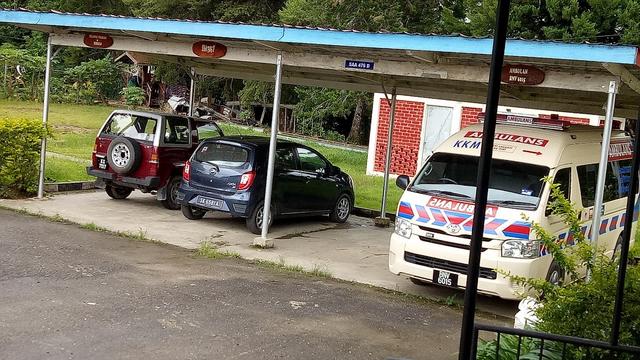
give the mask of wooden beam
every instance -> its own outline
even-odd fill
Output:
[[[627,69],[623,65],[617,64],[607,63],[603,63],[602,66],[614,75],[619,77],[627,86],[640,95],[640,80],[636,77]]]

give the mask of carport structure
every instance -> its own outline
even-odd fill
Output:
[[[498,96],[502,105],[570,112],[607,115],[604,140],[606,145],[613,116],[636,118],[640,96],[640,59],[637,47],[534,41],[513,39],[497,45],[490,39],[453,36],[362,32],[274,25],[259,25],[61,13],[20,10],[0,10],[0,22],[49,33],[43,123],[47,121],[50,68],[53,46],[91,47],[144,53],[156,59],[190,67],[193,74],[275,82],[274,109],[279,109],[281,83],[363,91],[391,93],[390,108],[395,109],[395,94],[485,103],[488,85],[494,92],[487,102],[487,123],[494,122]],[[274,169],[275,144],[279,112],[274,110],[271,127],[271,140],[264,214],[268,217]],[[384,209],[393,131],[389,131],[382,213]],[[474,226],[471,258],[475,256],[474,243],[479,247],[483,223]],[[42,196],[46,142],[43,138],[42,160],[39,195]],[[485,194],[476,209],[475,219],[484,218]],[[268,246],[266,221],[261,238],[255,243]],[[475,288],[467,283],[468,295],[475,297]],[[473,324],[474,302],[467,305]],[[502,51],[509,66],[502,68]],[[393,109],[389,120],[389,128],[393,130]],[[498,18],[506,29],[505,14]],[[609,147],[603,146],[604,162]],[[468,341],[468,333],[463,332],[463,341]],[[498,61],[492,61],[492,54],[498,54]],[[473,278],[473,269],[470,265],[469,278]],[[505,31],[496,33],[504,37]]]

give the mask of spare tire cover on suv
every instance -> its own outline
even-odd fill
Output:
[[[108,147],[107,156],[107,160],[110,167],[113,171],[119,174],[127,174],[137,169],[139,165],[142,156],[140,147],[138,143],[125,137],[120,136],[113,139]]]

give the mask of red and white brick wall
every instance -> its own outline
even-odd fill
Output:
[[[414,174],[416,170],[420,145],[420,138],[422,127],[422,122],[424,117],[425,103],[423,102],[404,100],[397,100],[392,142],[392,151],[390,171],[394,174]],[[382,98],[379,102],[379,113],[377,131],[377,140],[375,146],[375,158],[373,170],[376,172],[384,172],[388,133],[390,112],[390,108],[387,100]]]
[[[423,139],[425,134],[422,134],[424,128],[425,114],[427,105],[448,106],[454,108],[451,130],[451,135],[468,126],[478,123],[478,114],[484,111],[484,104],[465,103],[406,96],[397,96],[396,115],[393,133],[392,159],[389,173],[396,175],[404,174],[412,176],[416,173],[420,164]],[[384,172],[390,108],[384,94],[375,94],[371,125],[367,167],[367,175],[379,175]],[[561,120],[569,121],[574,124],[585,124],[599,126],[602,116],[557,112],[500,106],[497,111],[531,115],[543,118],[549,118],[556,117]]]
[[[462,106],[462,109],[460,123],[460,128],[464,128],[471,125],[478,123],[478,115],[483,111],[483,107]]]

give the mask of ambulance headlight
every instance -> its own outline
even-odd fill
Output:
[[[412,224],[408,221],[404,219],[398,218],[396,218],[395,227],[395,233],[403,237],[407,238],[407,239],[411,237],[412,233]]]
[[[501,252],[503,257],[514,258],[524,258],[528,259],[535,258],[539,257],[540,249],[540,241],[536,240],[507,240],[502,243],[502,250]]]

